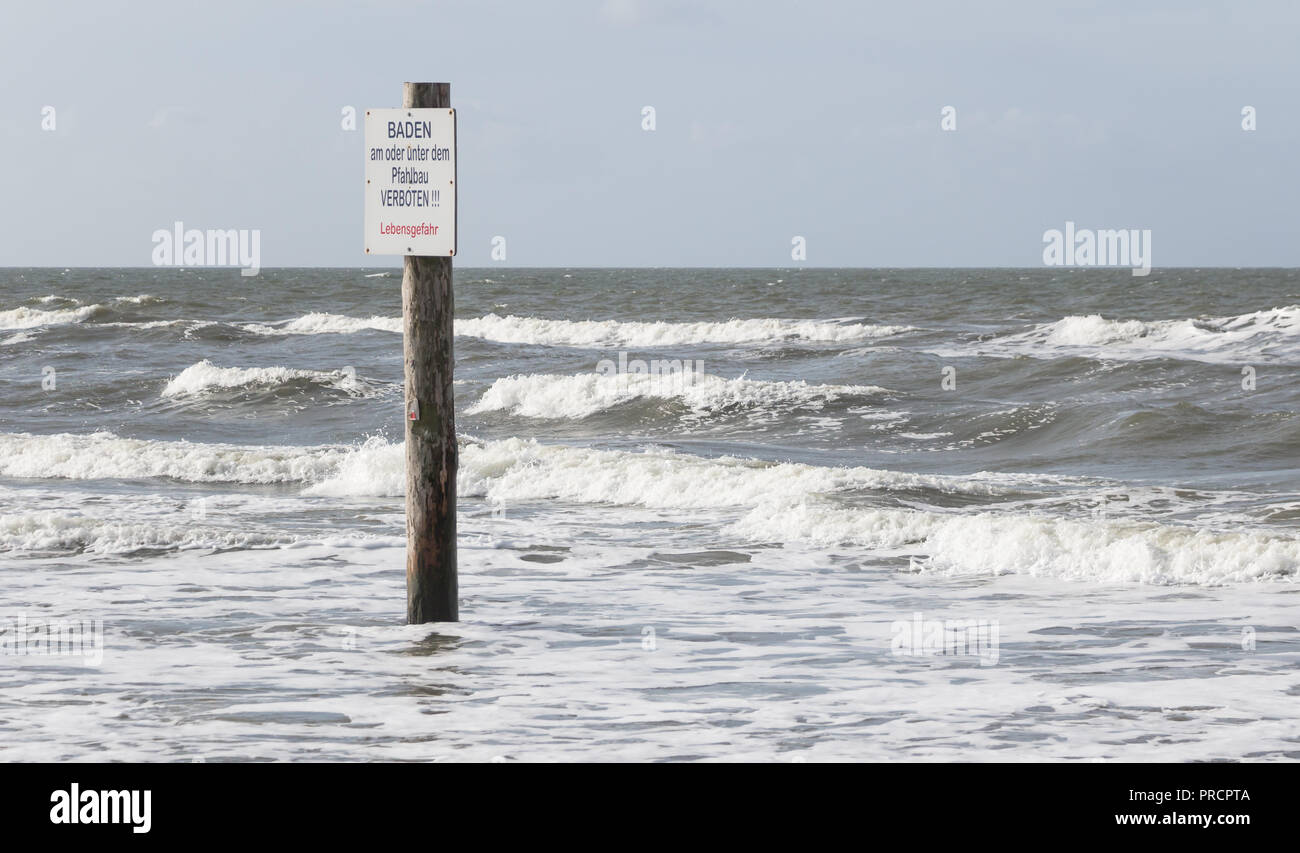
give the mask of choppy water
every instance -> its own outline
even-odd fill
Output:
[[[229,270],[0,270],[0,639],[15,636],[17,619],[102,619],[106,636],[101,665],[43,655],[0,656],[0,759],[759,759],[1187,759],[1300,757],[1300,641],[1295,580],[1300,561],[1300,270],[1051,271],[1023,270],[460,270],[457,274],[457,402],[461,449],[460,624],[404,626],[400,273],[369,270],[267,270],[253,279]],[[996,622],[994,654],[899,655],[896,640],[913,619]],[[695,382],[596,373],[623,357],[704,363]]]

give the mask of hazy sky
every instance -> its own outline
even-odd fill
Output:
[[[192,4],[169,2],[6,3],[0,33],[0,265],[148,265],[157,228],[259,228],[263,266],[399,264],[400,258],[367,259],[362,250],[363,130],[341,130],[341,109],[399,106],[403,80],[449,81],[459,120],[460,265],[491,266],[491,239],[505,236],[508,265],[789,266],[792,236],[806,237],[809,266],[1041,265],[1043,232],[1071,220],[1085,228],[1151,228],[1155,265],[1300,265],[1296,204],[1300,146],[1300,6],[1292,2],[808,2],[592,0],[565,2],[229,2]],[[941,108],[957,108],[957,131],[940,130]],[[1256,107],[1258,130],[1243,132],[1241,109]],[[57,130],[40,129],[45,105],[56,107]],[[642,107],[656,108],[656,130],[642,131]]]

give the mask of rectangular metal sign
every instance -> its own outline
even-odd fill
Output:
[[[452,108],[368,109],[365,115],[365,253],[451,257],[456,253],[456,135],[455,112]]]

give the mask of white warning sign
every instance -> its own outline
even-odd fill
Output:
[[[456,251],[456,129],[454,108],[414,108],[410,109],[369,109],[365,115],[365,253],[428,256],[454,256]]]

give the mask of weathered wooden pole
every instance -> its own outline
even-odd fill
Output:
[[[410,624],[458,620],[458,584],[456,550],[456,490],[458,458],[454,418],[453,366],[453,302],[451,257],[411,256],[404,257],[403,285],[404,375],[407,406],[406,429],[407,597],[407,619]],[[449,83],[409,83],[404,83],[403,108],[450,108]]]

